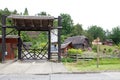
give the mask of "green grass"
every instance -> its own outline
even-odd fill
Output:
[[[82,71],[87,72],[87,71],[91,72],[96,71],[94,72],[101,71],[120,71],[120,64],[114,64],[116,65],[109,64],[111,65],[107,65],[103,64],[105,65],[99,65],[99,68],[96,67],[96,65],[92,65],[84,67],[77,67],[79,71]]]
[[[120,59],[100,59],[100,63],[98,68],[97,69],[96,60],[86,61],[82,61],[70,63],[64,63],[64,64],[69,71],[74,71],[87,72],[94,72],[107,71],[120,71]]]
[[[86,61],[82,60],[77,62],[73,62],[71,59],[63,59],[63,62],[67,69],[71,71],[75,71],[86,72],[94,72],[109,71],[120,71],[120,58],[117,58],[119,53],[118,54],[119,49],[115,46],[100,45],[100,51],[99,55],[100,55],[100,61],[98,69],[96,63],[97,65],[97,63],[96,59],[90,60],[91,61]],[[91,57],[96,58],[96,54],[98,53],[92,52],[84,52],[82,55],[82,57]],[[101,58],[102,57],[107,57],[105,58]],[[115,52],[117,49],[117,53]],[[68,60],[68,62],[66,61]],[[112,58],[113,57],[115,58]]]

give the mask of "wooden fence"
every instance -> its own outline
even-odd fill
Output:
[[[83,60],[88,61],[93,59],[94,58],[87,57],[83,57],[79,54],[69,54],[68,57],[72,59],[74,61],[78,61]]]

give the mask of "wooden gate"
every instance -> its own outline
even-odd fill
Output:
[[[6,61],[5,60],[6,46],[6,29],[8,28],[12,28],[16,30],[17,30],[18,33],[17,34],[19,38],[18,39],[18,59],[39,59],[48,58],[49,61],[51,57],[51,37],[50,33],[52,29],[58,29],[58,36],[57,34],[58,38],[58,61],[61,61],[61,38],[60,38],[62,26],[62,20],[61,16],[58,16],[58,18],[52,17],[54,16],[31,16],[15,15],[9,15],[11,16],[2,15],[1,19],[2,23],[2,62]],[[22,44],[20,39],[21,35],[20,36],[21,32],[22,31],[47,31],[48,33],[48,42],[46,46],[41,49],[25,49],[23,44]],[[57,19],[58,23],[58,26],[54,26],[54,20]],[[8,19],[11,24],[7,25],[6,24],[6,23],[7,17]],[[46,53],[49,56],[47,57],[46,58]]]
[[[27,60],[25,59],[30,60],[38,60],[43,59],[41,60],[46,59],[48,59],[48,41],[45,46],[41,49],[28,49],[24,46],[27,46],[22,43],[22,50],[21,59],[23,60]]]

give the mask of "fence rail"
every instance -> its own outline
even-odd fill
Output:
[[[83,57],[79,54],[71,54],[67,56],[72,59],[74,61],[78,61],[83,60],[88,61],[94,59],[91,57]]]

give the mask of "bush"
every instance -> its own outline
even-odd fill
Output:
[[[97,52],[97,45],[93,45],[95,46],[92,46],[92,50],[95,52]]]
[[[71,62],[75,61],[71,58],[67,57],[66,58],[62,58],[62,60],[60,61],[65,62]]]
[[[112,51],[111,47],[110,49],[109,47],[108,52],[111,53]]]
[[[68,54],[82,54],[82,50],[80,49],[69,49],[68,52]]]

